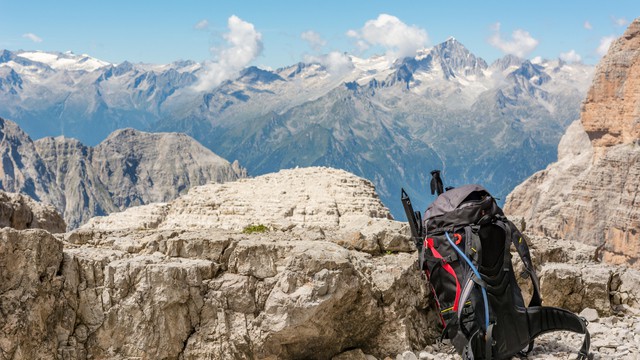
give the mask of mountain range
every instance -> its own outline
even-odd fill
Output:
[[[202,63],[180,61],[164,65],[122,63],[113,65],[86,55],[3,50],[0,54],[0,115],[15,121],[34,138],[62,135],[75,138],[89,145],[96,145],[117,129],[129,127],[151,132],[162,131],[187,133],[219,156],[242,163],[252,176],[294,167],[320,165],[340,168],[372,180],[383,201],[397,218],[404,217],[398,198],[401,186],[407,189],[422,209],[431,198],[426,191],[431,169],[441,169],[449,186],[478,181],[502,198],[528,176],[555,160],[557,144],[566,127],[579,116],[580,104],[585,95],[593,73],[593,66],[556,60],[527,60],[508,55],[490,64],[472,53],[453,37],[435,47],[418,51],[415,57],[392,60],[380,55],[365,59],[339,53],[339,65],[320,57],[316,63],[300,63],[274,70],[250,67],[214,88],[200,90],[199,79],[206,69]]]
[[[132,206],[172,200],[193,186],[213,182],[232,181],[246,176],[246,172],[236,163],[231,164],[213,153],[185,134],[167,133],[146,133],[129,128],[116,131],[95,147],[87,146],[75,139],[63,137],[46,137],[34,141],[12,121],[0,118],[0,161],[0,187],[6,191],[26,194],[32,198],[52,205],[63,215],[68,227],[72,230],[93,217],[120,211]]]

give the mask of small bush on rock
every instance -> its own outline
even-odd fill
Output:
[[[263,233],[269,231],[268,227],[262,224],[257,224],[259,225],[250,225],[244,228],[242,232],[244,234]]]

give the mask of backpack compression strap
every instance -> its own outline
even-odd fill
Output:
[[[563,309],[552,307],[534,306],[527,309],[527,315],[529,326],[529,331],[532,343],[534,339],[538,336],[548,332],[562,330],[571,331],[585,335],[582,346],[578,354],[577,360],[588,360],[590,344],[590,335],[587,329],[587,322],[573,313]]]

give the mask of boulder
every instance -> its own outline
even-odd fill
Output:
[[[9,227],[20,230],[27,229],[35,229],[37,228],[46,230],[52,233],[61,233],[66,231],[66,225],[62,217],[53,206],[44,204],[36,201],[25,195],[4,192],[0,190],[0,227]]]

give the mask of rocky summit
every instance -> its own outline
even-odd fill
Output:
[[[55,236],[44,230],[0,229],[0,307],[4,313],[0,320],[0,359],[88,359],[92,358],[237,359],[459,359],[450,345],[437,343],[441,330],[423,274],[416,267],[417,255],[409,236],[408,224],[391,220],[371,182],[341,170],[326,168],[300,168],[224,184],[212,184],[196,187],[174,201],[135,207],[108,216],[95,218],[79,229]],[[544,304],[562,306],[589,317],[593,348],[596,358],[635,358],[640,355],[640,274],[636,270],[593,262],[594,246],[533,236],[529,240],[541,279]],[[555,333],[537,340],[531,359],[562,359],[574,353],[582,340],[577,336]]]
[[[558,161],[537,173],[515,189],[506,200],[505,211],[510,214],[524,217],[528,229],[533,232],[559,238],[580,241],[600,247],[599,257],[614,263],[625,263],[640,267],[640,190],[640,19],[636,19],[622,36],[611,45],[608,53],[597,67],[593,83],[583,104],[580,120],[570,126],[558,147]]]

